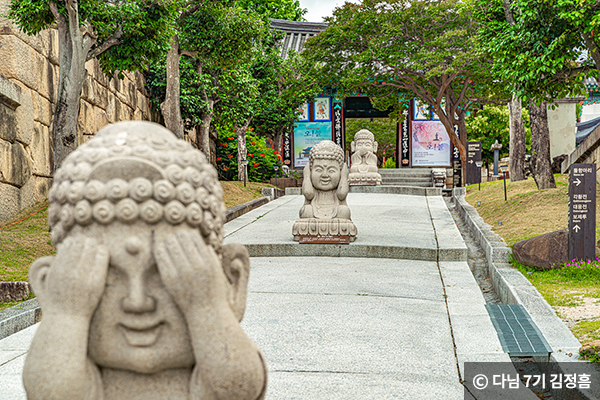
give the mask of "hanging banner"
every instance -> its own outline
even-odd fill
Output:
[[[451,165],[450,160],[451,155],[450,146],[451,142],[444,126],[441,122],[433,121],[412,121],[412,167],[423,166],[441,166],[446,167]]]
[[[409,156],[410,156],[409,135],[409,113],[408,108],[402,111],[404,118],[400,125],[400,130],[401,154],[401,166],[405,167],[409,166],[410,161]]]
[[[459,149],[452,144],[453,154],[453,187],[462,187],[462,163]],[[454,125],[454,130],[458,138],[460,139],[460,132],[458,126]]]
[[[295,124],[294,135],[294,168],[304,167],[308,163],[310,150],[316,144],[324,140],[332,140],[332,122],[299,122]]]
[[[317,97],[315,100],[313,109],[314,113],[314,122],[321,121],[331,121],[331,97]]]
[[[291,166],[292,153],[291,148],[291,134],[290,132],[286,132],[283,137],[283,164],[289,166]]]
[[[334,102],[333,110],[334,108],[333,117],[333,134],[334,142],[343,149],[345,148],[343,129],[342,125],[343,123],[343,110],[341,102]]]

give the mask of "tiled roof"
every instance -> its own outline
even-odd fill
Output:
[[[270,19],[270,28],[279,30],[285,32],[285,37],[283,41],[281,52],[281,57],[286,58],[290,50],[294,50],[298,52],[302,51],[304,44],[308,38],[316,35],[322,31],[327,27],[327,23],[289,21],[276,19]]]

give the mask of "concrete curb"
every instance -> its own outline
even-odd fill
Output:
[[[6,310],[0,311],[0,340],[31,326],[40,321],[42,314],[37,299],[34,298]],[[240,205],[227,209],[226,214],[226,223],[269,202],[269,198],[263,197]]]
[[[263,197],[261,198],[255,199],[243,204],[235,206],[226,210],[226,223],[250,211],[263,205],[268,203],[271,200],[267,197]]]
[[[37,300],[35,297],[34,299],[28,300],[18,305],[2,311],[0,311],[0,340],[20,331],[40,321],[41,319],[41,310]]]
[[[439,256],[439,261],[466,261],[466,256],[462,249],[433,249],[405,247],[380,246],[353,244],[344,245],[332,244],[316,244],[304,245],[295,243],[293,244],[245,244],[251,257],[338,257],[371,258],[399,259],[429,261],[437,261]]]
[[[523,305],[534,321],[553,350],[550,361],[563,363],[558,368],[564,367],[562,371],[553,371],[553,373],[561,372],[569,374],[567,362],[577,362],[579,349],[581,344],[537,290],[520,272],[509,263],[511,250],[502,239],[492,231],[491,226],[485,223],[474,207],[465,201],[466,188],[454,188],[452,197],[457,210],[486,254],[488,270],[494,289],[504,304],[519,304]],[[600,399],[600,388],[593,388],[585,392],[572,390],[561,393],[552,393],[559,398],[578,399]]]
[[[430,187],[404,186],[381,186],[350,186],[350,193],[371,193],[394,194],[399,194],[421,196],[442,196],[442,188]],[[286,195],[302,195],[301,187],[288,187],[284,190]]]

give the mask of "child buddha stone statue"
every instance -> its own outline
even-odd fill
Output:
[[[50,194],[49,222],[56,255],[39,259],[30,268],[30,282],[42,308],[43,318],[31,345],[24,367],[23,382],[29,399],[59,400],[164,399],[264,399],[266,387],[266,368],[260,351],[241,329],[239,322],[244,314],[249,267],[248,251],[241,244],[222,245],[225,208],[216,172],[202,153],[161,126],[147,122],[128,121],[107,126],[71,154],[56,173]]]
[[[377,157],[376,155],[378,144],[374,139],[374,135],[369,131],[365,129],[359,131],[355,134],[354,139],[351,143],[351,150],[353,153],[351,157],[351,165],[349,177],[349,185],[381,185],[382,180],[377,167]]]
[[[322,141],[310,149],[309,160],[304,169],[302,191],[306,201],[300,211],[300,219],[294,223],[293,228],[294,240],[299,241],[304,236],[334,236],[347,237],[349,241],[354,241],[357,233],[356,227],[351,220],[351,214],[346,201],[349,190],[348,179],[348,169],[344,161],[344,154],[342,149],[332,141]]]

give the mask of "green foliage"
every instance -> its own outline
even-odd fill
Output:
[[[493,153],[490,149],[496,140],[503,146],[500,152],[500,157],[508,156],[509,152],[510,137],[509,126],[509,112],[507,105],[485,105],[484,107],[466,118],[466,122],[469,141],[482,141],[482,159],[486,165],[493,165]],[[524,123],[527,136],[527,145],[528,151],[531,147],[531,136],[529,116],[528,112],[522,108],[522,116]]]
[[[388,158],[383,164],[381,168],[387,169],[392,168],[397,168],[396,162],[394,158]]]
[[[100,64],[105,73],[109,74],[115,71],[132,71],[146,68],[149,62],[161,56],[167,47],[172,32],[170,23],[175,10],[173,2],[150,2],[138,0],[124,0],[119,2],[96,0],[81,0],[76,3],[78,7],[79,26],[83,29],[88,28],[96,38],[95,43],[91,49],[92,53],[99,48],[117,32],[121,29],[123,33],[119,40],[119,44],[110,48],[99,55]],[[27,35],[34,35],[56,23],[55,18],[50,8],[51,3],[57,4],[59,14],[69,20],[65,2],[53,2],[49,0],[12,0],[8,15]]]
[[[274,164],[281,166],[281,156],[277,151],[272,149],[267,146],[265,138],[254,134],[251,127],[246,133],[246,143],[248,151],[248,179],[251,181],[264,182],[275,175],[273,168]],[[218,128],[218,135],[219,139],[217,145],[217,168],[221,180],[237,180],[238,176],[237,154],[238,148],[237,135],[233,128]]]
[[[522,99],[530,99],[539,103],[543,100],[562,98],[583,93],[582,80],[593,64],[591,59],[583,59],[581,50],[585,45],[573,17],[579,14],[574,3],[592,3],[586,0],[511,0],[511,8],[515,23],[511,25],[505,18],[503,0],[472,0],[474,16],[481,22],[480,34],[482,47],[493,59],[492,70],[496,78],[508,82],[510,90]],[[567,12],[570,6],[572,13]],[[570,18],[565,17],[566,12]]]
[[[387,118],[377,118],[372,120],[366,119],[348,119],[345,121],[346,125],[346,148],[350,150],[355,133],[362,129],[366,129],[370,131],[374,134],[375,139],[378,143],[378,147],[377,154],[378,158],[386,157],[392,157],[396,150],[397,132],[397,123],[395,120]]]
[[[458,142],[453,126],[462,122],[468,109],[474,104],[487,102],[491,95],[501,91],[502,84],[492,79],[490,72],[489,59],[478,50],[477,26],[461,0],[434,1],[426,0],[403,1],[391,0],[364,0],[360,4],[348,3],[334,10],[333,17],[328,19],[329,26],[320,34],[308,40],[304,53],[312,66],[309,72],[324,86],[334,86],[341,98],[358,91],[368,95],[377,109],[384,110],[390,107],[394,109],[393,117],[399,117],[401,109],[407,107],[409,98],[417,97],[434,106],[440,119],[454,143]],[[462,156],[466,156],[465,147],[458,145]]]
[[[294,21],[302,21],[304,20],[303,16],[307,13],[307,9],[301,8],[298,0],[239,0],[239,5],[244,9],[250,10],[262,16],[266,19],[270,18]]]

